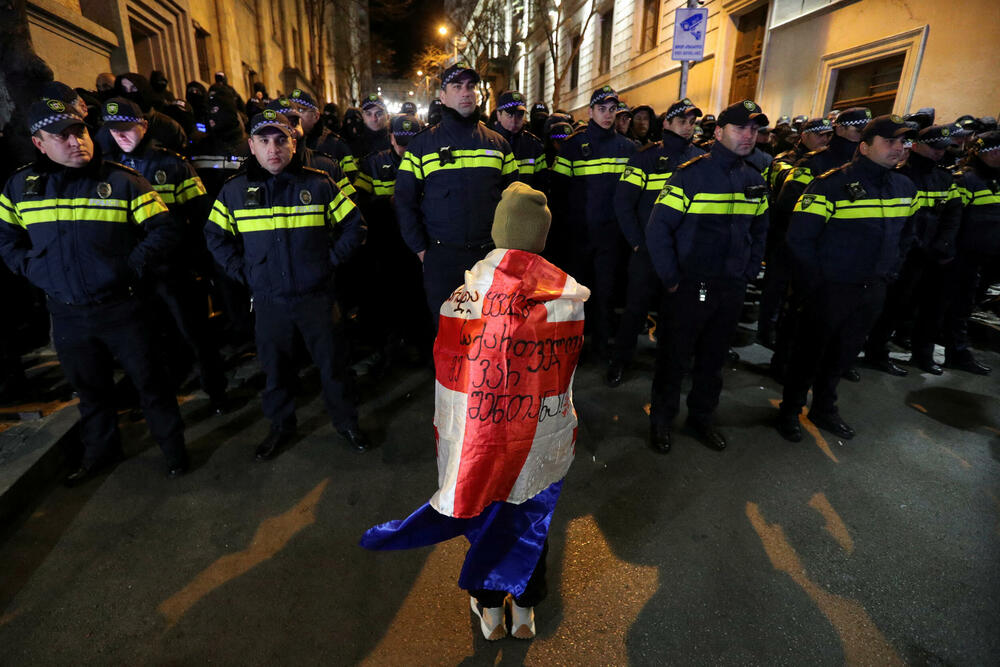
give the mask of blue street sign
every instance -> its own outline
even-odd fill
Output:
[[[701,61],[704,56],[705,39],[708,21],[708,8],[687,8],[683,7],[676,10],[672,53],[672,59],[682,61]]]

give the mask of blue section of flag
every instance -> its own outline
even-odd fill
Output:
[[[464,519],[445,516],[426,503],[405,519],[392,521],[375,526],[366,531],[359,544],[365,548],[373,550],[392,550],[422,547],[463,535],[469,540],[470,546],[458,582],[460,587],[467,590],[493,590],[511,592],[515,597],[522,595],[540,557],[550,528],[552,516],[563,484],[561,479],[525,502],[516,505],[504,502],[493,502],[475,517]]]

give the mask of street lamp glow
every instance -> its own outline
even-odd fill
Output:
[[[448,32],[448,28],[446,26],[442,25],[437,28],[438,33],[442,36],[447,36]]]
[[[417,70],[416,73],[417,76],[423,76],[423,74],[424,74],[422,70]]]

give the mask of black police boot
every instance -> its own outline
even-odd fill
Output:
[[[773,323],[767,322],[767,323],[759,322],[756,337],[757,343],[770,350],[774,350],[776,343],[776,334]]]
[[[652,448],[659,453],[664,454],[669,453],[672,445],[672,439],[669,427],[658,427],[652,424],[650,434],[650,444]]]
[[[710,424],[706,421],[689,416],[686,420],[686,425],[693,433],[697,439],[707,446],[718,451],[722,451],[726,448],[727,444],[725,437]]]
[[[730,365],[734,365],[739,362],[740,356],[733,348],[729,348],[727,355],[727,360]]]
[[[623,381],[625,368],[625,364],[617,361],[612,361],[609,365],[605,377],[605,384],[611,388],[615,388],[621,385]]]
[[[904,377],[908,375],[908,371],[895,364],[888,356],[878,357],[866,355],[864,359],[866,365],[870,367],[881,371],[893,376],[900,377]]]
[[[175,479],[184,475],[189,471],[189,460],[186,452],[184,455],[172,461],[168,462],[167,469],[167,477],[171,479]]]
[[[934,361],[933,357],[915,354],[911,356],[910,364],[915,365],[923,371],[935,375],[943,375],[943,368]]]
[[[848,440],[855,437],[855,430],[845,423],[837,412],[827,413],[813,413],[811,410],[807,418],[817,427],[833,434],[842,439]]]
[[[346,439],[353,449],[358,452],[364,452],[371,449],[371,443],[366,434],[358,427],[354,426],[343,430],[338,430],[339,434]]]
[[[105,472],[109,470],[123,460],[124,456],[120,453],[116,453],[105,457],[92,464],[86,465],[82,464],[76,469],[64,478],[63,482],[64,486],[72,488],[81,485]]]
[[[255,459],[262,462],[272,459],[278,452],[281,447],[289,443],[295,437],[295,430],[283,430],[272,427],[265,439],[258,445],[255,451]]]
[[[842,373],[842,378],[851,382],[857,383],[861,381],[861,375],[854,367],[850,367]]]
[[[989,375],[992,369],[990,367],[980,363],[975,359],[969,349],[952,351],[946,350],[945,367],[951,368],[979,375]]]
[[[775,423],[775,428],[782,437],[788,441],[796,443],[802,440],[803,436],[799,419],[799,415],[794,413],[780,412],[778,418]]]

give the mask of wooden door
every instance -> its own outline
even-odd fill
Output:
[[[737,21],[737,36],[735,48],[729,100],[730,104],[738,101],[755,97],[760,68],[762,51],[766,28],[768,5],[765,4],[739,17]]]

